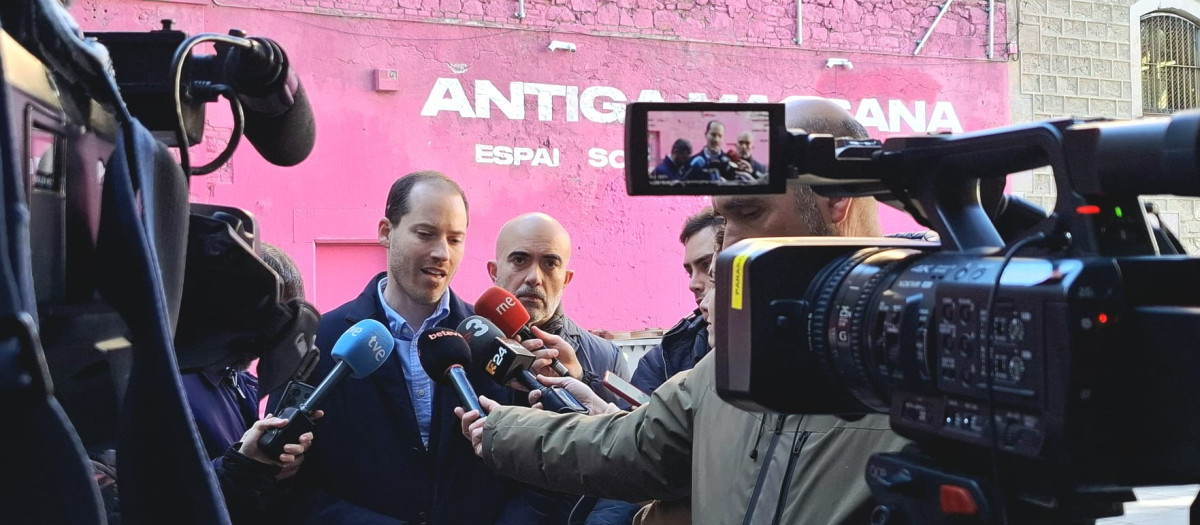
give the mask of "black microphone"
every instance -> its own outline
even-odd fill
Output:
[[[303,87],[282,48],[275,42],[267,38],[252,37],[250,49],[233,46],[220,49],[227,52],[223,62],[225,79],[236,91],[246,116],[244,134],[263,158],[278,166],[293,166],[305,160],[313,149],[315,138],[315,124],[312,110]]]
[[[439,385],[451,384],[457,394],[464,409],[468,411],[475,410],[482,416],[486,415],[478,400],[477,396],[467,377],[464,367],[471,362],[471,351],[463,336],[454,330],[442,328],[432,328],[420,334],[417,339],[417,347],[421,364],[427,375]]]
[[[482,364],[485,372],[498,384],[505,385],[512,381],[516,381],[530,391],[537,390],[542,394],[541,402],[545,409],[557,413],[587,413],[587,409],[568,391],[560,387],[548,387],[540,383],[529,369],[535,359],[532,353],[514,341],[507,339],[497,326],[482,316],[472,316],[465,319],[458,327],[458,331],[469,344],[474,361]]]
[[[273,459],[277,459],[286,444],[298,442],[301,435],[316,427],[311,415],[329,391],[348,375],[358,378],[365,377],[378,369],[391,353],[394,347],[394,340],[389,329],[373,319],[365,319],[353,325],[339,338],[331,352],[332,357],[337,363],[306,400],[297,407],[289,407],[276,416],[288,420],[287,426],[269,429],[259,439],[257,447]]]
[[[505,336],[510,338],[518,337],[522,340],[532,339],[536,338],[528,327],[530,316],[527,310],[511,292],[499,286],[493,286],[485,291],[475,304],[476,312],[504,330]],[[556,358],[551,361],[551,368],[562,377],[570,377],[569,370]]]

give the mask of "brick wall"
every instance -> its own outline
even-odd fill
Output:
[[[1133,100],[1136,64],[1130,62],[1130,49],[1138,30],[1130,27],[1132,0],[1018,0],[1008,32],[1019,44],[1019,53],[1013,63],[1011,110],[1014,123],[1034,121],[1063,116],[1120,118],[1125,119],[1140,115],[1140,101]],[[1178,235],[1191,253],[1200,253],[1200,204],[1193,198],[1152,198],[1159,207],[1165,223]],[[1012,189],[1046,208],[1052,207],[1054,200],[1053,177],[1047,172],[1036,172],[1012,178]]]

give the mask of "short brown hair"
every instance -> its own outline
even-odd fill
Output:
[[[467,199],[463,190],[453,179],[438,171],[419,171],[402,176],[394,182],[389,191],[385,209],[385,216],[392,225],[398,224],[402,217],[408,213],[411,209],[409,198],[414,188],[422,182],[428,182],[440,184],[451,189],[461,197],[469,218],[469,207]]]
[[[712,206],[707,206],[699,212],[689,217],[685,222],[679,238],[681,244],[686,244],[691,237],[703,230],[707,228],[714,228],[723,223],[722,217],[716,215]]]

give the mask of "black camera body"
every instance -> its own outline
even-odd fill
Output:
[[[827,197],[873,197],[903,210],[939,235],[941,243],[893,239],[822,237],[746,239],[717,256],[714,316],[718,392],[724,399],[747,410],[805,414],[835,414],[851,420],[869,412],[889,413],[892,430],[913,440],[930,462],[889,454],[873,457],[866,476],[884,510],[908,510],[910,519],[933,520],[923,513],[940,486],[968,479],[981,504],[1003,514],[1006,504],[983,494],[985,484],[1041,510],[1019,516],[1048,522],[1118,514],[1127,487],[1200,482],[1200,452],[1194,445],[1200,425],[1200,289],[1200,259],[1187,256],[1138,199],[1143,195],[1200,196],[1200,111],[1167,118],[1124,122],[1058,120],[957,135],[937,135],[848,143],[826,136],[793,133],[773,140],[774,175],[795,179]],[[1050,213],[1000,192],[1008,174],[1047,166],[1053,170],[1059,199]],[[639,141],[627,142],[630,158],[642,158]],[[712,184],[707,194],[746,193]],[[640,139],[648,134],[632,130],[626,136]],[[918,471],[937,474],[914,481]],[[631,180],[631,190],[648,187]],[[692,111],[681,103],[673,111]]]
[[[1143,304],[1151,294],[1126,292],[1132,281],[1144,291],[1171,285],[1166,279],[1195,275],[1195,262],[1180,257],[1165,261],[1140,260],[1122,264],[1107,258],[1077,259],[1001,258],[939,251],[936,245],[912,241],[881,245],[877,239],[747,239],[720,254],[716,274],[730,286],[717,286],[717,349],[717,378],[718,393],[727,400],[749,410],[812,414],[890,413],[893,430],[929,448],[970,457],[996,444],[1015,472],[1063,487],[1084,484],[1136,485],[1195,482],[1200,468],[1187,435],[1197,429],[1189,408],[1194,408],[1198,369],[1189,366],[1196,341],[1183,326],[1194,313],[1183,307]],[[1135,272],[1144,276],[1136,281],[1123,277]]]

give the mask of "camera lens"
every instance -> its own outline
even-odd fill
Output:
[[[905,348],[900,333],[916,334],[915,326],[906,327],[902,304],[890,304],[880,298],[900,275],[901,271],[912,263],[920,252],[912,249],[874,248],[859,251],[830,266],[814,283],[809,293],[814,305],[810,346],[856,398],[872,410],[887,411],[889,407],[886,385],[904,378],[902,361],[911,360],[912,348]]]

